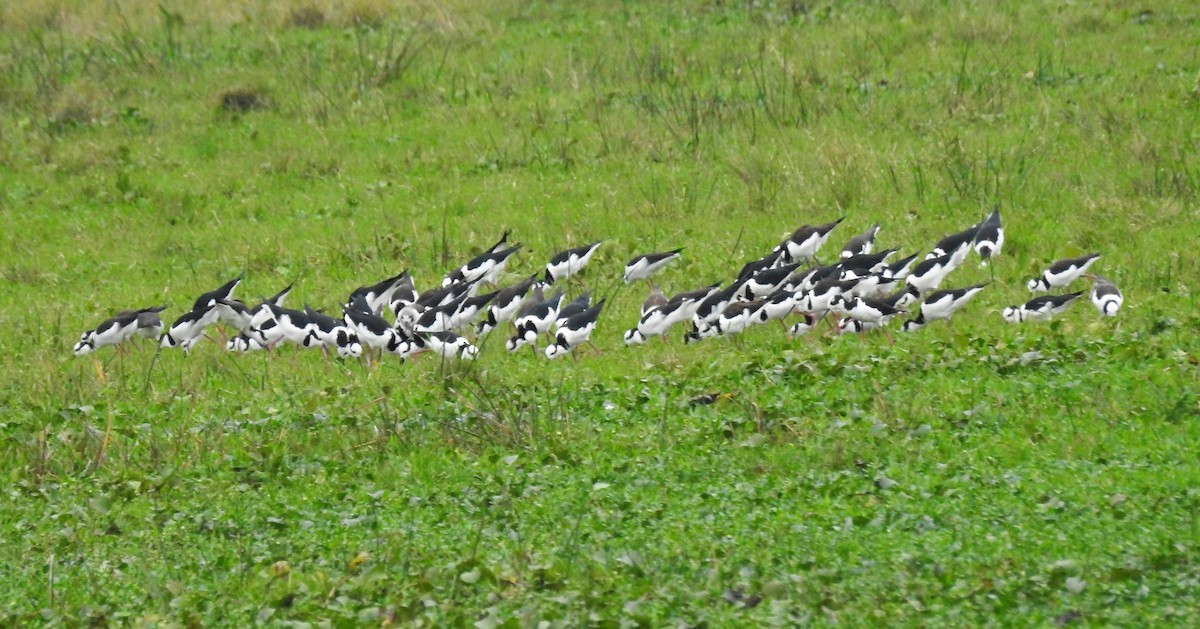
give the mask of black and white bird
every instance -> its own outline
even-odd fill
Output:
[[[868,322],[855,319],[849,316],[844,316],[838,320],[836,327],[839,334],[859,334],[870,331],[881,329],[884,324],[876,322]]]
[[[192,312],[199,312],[216,306],[218,301],[231,299],[234,290],[243,279],[245,274],[243,273],[216,289],[203,293],[196,300],[192,308]]]
[[[164,305],[141,309],[134,311],[137,315],[137,335],[144,338],[153,339],[157,341],[160,337],[164,326],[159,314],[168,306]]]
[[[737,298],[748,301],[758,299],[770,294],[790,279],[798,267],[798,263],[791,263],[762,271],[745,280],[740,288],[736,293]]]
[[[868,254],[873,251],[874,243],[877,235],[880,229],[880,224],[876,223],[862,233],[855,236],[850,239],[843,248],[840,255],[841,258],[849,258],[853,256]]]
[[[736,301],[725,308],[718,317],[715,324],[710,327],[702,336],[733,336],[741,333],[757,322],[753,316],[763,307],[764,300],[755,300],[753,301]]]
[[[585,292],[569,302],[560,305],[559,309],[556,315],[554,326],[556,328],[562,325],[565,320],[588,309],[591,305],[591,301],[590,292]]]
[[[714,334],[709,334],[709,328],[715,325],[720,315],[734,300],[737,292],[745,280],[739,280],[722,289],[712,293],[699,304],[692,315],[694,327],[693,332],[685,336],[685,342],[693,342]]]
[[[814,289],[818,284],[828,281],[838,281],[841,277],[841,270],[838,264],[813,267],[802,273],[793,274],[792,278],[786,285],[795,290],[810,291]]]
[[[641,306],[641,312],[643,315],[649,311],[667,304],[670,301],[660,288],[652,285],[649,293],[647,297],[643,302]]]
[[[880,273],[885,277],[899,279],[905,279],[909,273],[911,268],[919,255],[917,252],[912,255],[885,266]]]
[[[962,307],[987,286],[987,282],[963,288],[939,290],[931,293],[924,299],[917,317],[905,322],[901,329],[906,332],[914,331],[923,327],[932,321],[941,319],[950,320],[954,313]]]
[[[788,263],[815,259],[816,254],[820,248],[828,239],[832,230],[840,224],[846,217],[842,217],[834,221],[822,225],[812,226],[806,225],[799,228],[789,237],[776,247],[783,262]]]
[[[255,307],[248,307],[242,302],[232,298],[222,299],[217,300],[218,319],[230,325],[240,332],[245,332],[253,328],[259,327],[274,316],[268,305],[283,307],[286,298],[290,293],[294,285],[291,284]]]
[[[306,347],[321,347],[325,350],[332,349],[341,357],[359,358],[362,353],[362,347],[355,333],[343,321],[317,311],[306,304],[304,310],[311,325],[308,336],[303,343]]]
[[[974,249],[981,259],[981,265],[985,265],[990,262],[991,258],[1000,254],[1004,241],[1004,234],[999,207],[996,207],[986,219],[977,226],[977,230],[974,240]]]
[[[1037,320],[1045,320],[1063,312],[1072,302],[1082,295],[1083,291],[1059,295],[1048,295],[1034,298],[1021,306],[1012,306],[1005,308],[1002,314],[1005,320],[1014,323]]]
[[[92,352],[101,347],[110,346],[116,346],[133,337],[138,332],[138,319],[140,311],[131,311],[127,310],[118,313],[102,322],[94,328],[81,334],[80,339],[74,346],[73,351],[76,356],[81,356]]]
[[[714,284],[690,291],[681,292],[672,296],[667,303],[682,302],[680,309],[682,320],[685,321],[693,317],[705,299],[719,291],[721,283],[714,283]]]
[[[882,252],[871,254],[858,254],[842,258],[837,267],[842,280],[874,273],[882,273],[887,266],[886,259],[899,250],[894,248]]]
[[[268,348],[266,344],[256,336],[251,336],[252,332],[242,332],[229,338],[226,344],[226,349],[231,352],[235,352],[242,353],[254,351],[264,350]]]
[[[763,324],[773,321],[778,321],[787,329],[786,324],[782,321],[795,310],[797,304],[798,296],[796,292],[784,289],[779,289],[762,299],[762,305],[752,316],[756,324]]]
[[[1093,287],[1090,296],[1091,301],[1102,315],[1111,317],[1116,315],[1123,303],[1123,295],[1113,282],[1099,275],[1090,274],[1088,277],[1093,281]]]
[[[817,284],[812,290],[801,293],[796,304],[797,310],[815,315],[817,319],[822,319],[831,309],[834,303],[842,292],[842,283],[834,280],[826,280]]]
[[[590,261],[602,241],[597,241],[581,247],[569,249],[561,252],[552,257],[546,265],[546,271],[544,280],[545,284],[552,284],[556,281],[568,279],[581,271]]]
[[[552,297],[531,305],[526,314],[515,319],[516,334],[505,343],[509,352],[514,352],[522,346],[530,344],[536,352],[535,344],[539,335],[548,333],[552,324],[557,320],[557,314],[563,298],[562,290],[558,290]]]
[[[459,336],[452,332],[430,332],[418,333],[413,340],[408,341],[409,345],[418,344],[424,349],[431,352],[445,359],[464,360],[475,360],[479,353],[478,347],[474,345],[465,337]],[[410,355],[416,353],[412,350],[401,353]]]
[[[512,230],[506,229],[496,243],[491,246],[487,251],[493,253],[509,247],[508,240]]]
[[[885,277],[879,274],[870,274],[856,279],[846,280],[842,280],[841,283],[853,283],[851,287],[842,291],[848,296],[852,296],[873,298],[877,298],[881,295],[886,295],[899,280]]]
[[[477,325],[476,334],[485,334],[493,329],[503,322],[511,321],[516,316],[532,287],[537,281],[536,274],[516,284],[499,290],[488,306],[486,318]]]
[[[390,305],[396,297],[404,297],[406,301],[410,303],[416,300],[416,295],[413,289],[411,273],[406,269],[402,273],[388,278],[376,284],[357,288],[351,292],[346,303],[351,304],[361,297],[367,304],[373,314],[380,314],[385,306]],[[407,287],[408,291],[403,290]]]
[[[1083,256],[1056,261],[1037,278],[1030,279],[1027,283],[1028,289],[1033,292],[1045,292],[1057,288],[1066,287],[1085,274],[1090,266],[1100,257],[1100,253],[1093,253]]]
[[[916,301],[923,295],[936,290],[944,279],[956,267],[953,263],[953,253],[948,253],[938,257],[926,259],[917,264],[905,278],[908,296],[900,306],[907,305]]]
[[[457,309],[451,314],[449,323],[452,330],[459,331],[466,329],[482,314],[488,309],[500,292],[495,292],[480,294],[464,299]]]
[[[594,305],[568,318],[559,325],[555,333],[555,342],[544,350],[548,359],[554,359],[571,352],[576,348],[585,343],[589,342],[591,333],[595,329],[599,315],[605,305],[606,299],[602,299]]]
[[[362,346],[367,348],[378,349],[380,353],[387,352],[395,353],[403,340],[399,333],[382,317],[369,311],[365,299],[359,299],[351,304],[343,307],[343,319],[346,325],[354,332]]]
[[[653,307],[643,312],[636,327],[625,332],[624,340],[627,345],[641,344],[646,342],[650,337],[659,336],[666,342],[666,335],[673,326],[692,317],[687,307],[695,300],[673,300],[661,305]]]
[[[253,330],[248,336],[255,337],[268,348],[273,347],[279,343],[285,341],[297,345],[306,346],[305,341],[313,327],[304,311],[284,308],[269,302],[263,305],[271,312],[271,318]]]
[[[952,256],[951,268],[959,266],[965,259],[970,250],[979,229],[979,225],[974,225],[964,230],[950,235],[938,241],[930,253],[926,255],[926,260],[937,258],[948,255]]]
[[[818,320],[812,313],[802,312],[803,320],[795,323],[788,330],[788,337],[794,337],[801,336],[809,333],[815,326]]]
[[[406,307],[413,306],[418,314],[430,308],[446,306],[474,294],[473,290],[478,284],[463,282],[453,284],[432,289],[421,293],[417,299],[411,302],[405,303],[394,299],[391,305],[404,304],[395,311],[398,320]]]
[[[465,293],[454,301],[441,306],[424,307],[414,319],[411,315],[422,306],[413,305],[412,309],[403,309],[397,319],[395,327],[409,336],[413,336],[417,332],[440,332],[453,331],[455,323],[455,315],[461,312],[465,304],[471,298]]]
[[[180,316],[161,337],[160,348],[181,347],[185,353],[190,353],[190,350],[203,335],[206,328],[216,322],[218,315],[215,304],[198,309],[194,309]]]
[[[743,280],[763,271],[773,268],[779,265],[781,256],[784,249],[781,247],[777,247],[766,255],[761,258],[749,261],[740,270],[736,279]]]
[[[637,256],[629,260],[624,269],[624,283],[630,283],[635,281],[647,279],[672,262],[679,259],[681,255],[682,247],[669,251],[653,253]]]
[[[475,257],[459,268],[449,274],[442,282],[443,287],[462,282],[471,283],[481,283],[493,285],[505,269],[508,261],[514,254],[522,248],[522,244],[517,244],[511,247],[502,248],[495,251],[488,251]]]
[[[832,307],[844,313],[851,318],[866,323],[883,325],[893,316],[904,313],[903,309],[890,305],[884,301],[857,297],[847,298],[842,295],[834,299]]]

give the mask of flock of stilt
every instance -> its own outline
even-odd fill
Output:
[[[560,357],[589,342],[606,301],[592,302],[587,292],[568,302],[560,285],[587,266],[602,242],[563,251],[547,262],[545,270],[501,289],[497,284],[510,261],[523,245],[508,243],[508,231],[493,246],[447,275],[438,287],[418,292],[409,271],[351,292],[338,318],[306,306],[300,311],[284,306],[292,285],[254,307],[233,298],[242,275],[201,297],[165,331],[160,316],[165,306],[122,311],[82,334],[73,351],[80,356],[105,346],[120,346],[136,336],[158,339],[159,348],[181,347],[187,353],[218,321],[237,331],[225,343],[230,351],[255,351],[289,343],[352,358],[388,354],[405,357],[428,351],[449,359],[475,359],[480,351],[474,340],[510,322],[514,333],[505,344],[510,352],[548,338],[544,353],[549,358]],[[974,251],[986,265],[1003,249],[1004,231],[998,208],[985,220],[939,241],[922,261],[917,254],[889,263],[897,249],[873,252],[879,224],[848,240],[834,264],[817,264],[817,254],[843,219],[816,226],[802,226],[764,256],[746,263],[732,282],[715,284],[668,297],[653,285],[636,325],[624,334],[626,344],[639,344],[656,335],[665,338],[675,325],[690,323],[684,342],[740,333],[752,325],[778,321],[794,336],[806,333],[827,316],[840,333],[882,330],[898,315],[913,314],[900,328],[910,332],[942,318],[948,320],[989,284],[939,290],[942,281]],[[1031,292],[1045,292],[1066,288],[1085,275],[1100,256],[1095,253],[1058,261],[1026,284]],[[1084,292],[1043,295],[1003,310],[1003,317],[1011,322],[1045,319],[1060,313]],[[682,256],[682,249],[637,256],[625,265],[625,283],[646,280]],[[1103,316],[1115,316],[1124,299],[1115,284],[1097,275],[1088,275],[1093,281],[1091,300]]]

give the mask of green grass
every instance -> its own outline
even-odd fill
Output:
[[[314,625],[550,626],[1059,625],[1193,626],[1200,620],[1200,486],[1195,278],[1200,156],[1200,11],[1190,3],[673,3],[277,3],[250,9],[233,4],[43,2],[0,8],[0,370],[0,625]],[[513,278],[534,271],[559,248],[605,239],[583,282],[610,301],[594,338],[605,353],[550,363],[527,352],[507,356],[494,333],[475,365],[326,363],[318,354],[231,355],[209,342],[190,355],[148,352],[71,357],[77,335],[119,309],[170,301],[173,318],[197,295],[245,270],[248,300],[297,282],[292,302],[334,308],[350,289],[410,267],[423,288],[507,230],[528,247],[510,266]],[[994,283],[954,321],[909,336],[788,340],[777,326],[751,330],[739,341],[621,346],[645,290],[620,286],[620,266],[635,253],[685,246],[685,259],[660,276],[669,292],[725,279],[799,225],[849,216],[828,247],[879,220],[881,244],[913,252],[978,220],[999,202],[1009,235]],[[1053,259],[1102,250],[1098,269],[1123,288],[1127,306],[1110,321],[1082,302],[1051,325],[1006,326],[997,310],[1028,298],[1023,282]],[[945,283],[963,286],[989,277],[972,259]],[[222,105],[232,93],[256,95],[262,107],[228,112]],[[725,394],[709,406],[690,402],[705,393]]]

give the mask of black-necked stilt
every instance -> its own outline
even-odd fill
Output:
[[[94,328],[81,334],[80,339],[74,346],[73,351],[76,356],[81,356],[92,352],[101,347],[108,346],[116,346],[132,337],[138,330],[138,319],[139,311],[122,311],[102,322]]]
[[[402,339],[395,329],[382,317],[369,311],[364,299],[360,299],[347,306],[343,306],[343,319],[346,324],[354,333],[360,343],[367,348],[378,349],[380,354],[387,352],[395,353],[399,346]]]
[[[804,320],[794,323],[788,330],[789,337],[795,337],[807,334],[814,328],[817,322],[817,318],[813,314],[805,312],[800,312]]]
[[[811,291],[816,285],[826,281],[835,281],[839,280],[841,275],[840,268],[837,264],[813,267],[802,273],[794,274],[792,279],[787,285],[794,289],[804,291]]]
[[[442,287],[461,282],[472,283],[480,282],[494,286],[496,280],[503,272],[509,259],[522,248],[521,243],[495,251],[488,251],[472,259],[465,264],[448,275],[442,282]]]
[[[551,325],[556,321],[559,308],[563,298],[562,290],[557,290],[553,296],[548,299],[531,305],[527,313],[515,320],[516,334],[506,342],[506,348],[511,352],[515,351],[525,344],[530,344],[536,352],[536,341],[539,335],[546,333],[550,330]]]
[[[194,303],[192,311],[197,312],[216,306],[217,302],[223,299],[230,299],[234,290],[242,280],[245,274],[241,273],[237,277],[214,290],[206,292],[199,296]]]
[[[624,269],[624,282],[628,283],[649,278],[667,265],[681,257],[682,247],[669,251],[653,253],[637,256],[629,260]]]
[[[787,263],[808,260],[816,260],[815,255],[820,248],[828,239],[833,229],[843,221],[845,216],[834,221],[822,225],[812,226],[805,225],[799,228],[788,238],[781,243],[777,248],[781,253],[782,262]]]
[[[979,225],[974,225],[964,230],[950,235],[938,241],[926,258],[927,260],[948,255],[953,255],[953,266],[957,266],[962,263],[970,249],[979,230]]]
[[[1073,293],[1058,295],[1050,295],[1038,297],[1030,300],[1022,306],[1012,306],[1005,308],[1002,314],[1005,320],[1014,323],[1018,323],[1027,321],[1048,319],[1062,312],[1076,299],[1084,293],[1080,291]]]
[[[681,292],[672,296],[667,303],[681,302],[680,313],[681,320],[687,320],[692,318],[700,307],[703,301],[720,290],[721,283],[714,283],[714,284],[690,291]]]
[[[815,315],[818,320],[823,319],[833,306],[834,302],[841,294],[843,290],[843,283],[832,279],[828,279],[818,283],[812,290],[801,292],[795,305],[797,310]]]
[[[161,337],[160,348],[181,347],[185,353],[189,353],[192,347],[202,336],[206,328],[217,320],[218,314],[214,304],[200,309],[195,309],[180,316]]]
[[[859,334],[870,331],[882,329],[883,323],[862,321],[848,316],[844,316],[837,321],[836,328],[839,334]]]
[[[508,243],[508,239],[511,233],[511,230],[506,229],[498,241],[487,250],[488,253],[495,253],[509,247]]]
[[[555,333],[555,342],[546,348],[545,353],[548,359],[553,359],[568,353],[583,344],[589,342],[591,333],[595,329],[598,317],[607,299],[602,299],[596,304],[568,318],[560,323]]]
[[[782,247],[777,247],[761,258],[749,261],[743,265],[737,276],[737,280],[743,280],[763,271],[773,268],[779,265],[781,256],[783,251]]]
[[[479,294],[473,297],[469,297],[463,300],[455,312],[450,315],[450,324],[452,330],[459,331],[464,330],[469,326],[483,313],[488,309],[499,293],[499,291],[489,293]]]
[[[655,308],[661,307],[670,301],[660,288],[652,285],[647,297],[643,302],[640,310],[643,315],[647,312]]]
[[[271,312],[277,331],[273,343],[260,334],[260,340],[262,340],[270,347],[281,341],[285,341],[298,345],[304,346],[305,339],[314,326],[310,322],[306,313],[298,310],[283,308],[269,302],[263,305]],[[260,327],[259,330],[265,332],[264,328]],[[271,325],[269,321],[266,325]]]
[[[885,324],[891,317],[906,312],[900,308],[890,305],[884,301],[858,297],[847,298],[839,295],[834,301],[831,306],[853,319],[866,323]]]
[[[484,334],[497,327],[500,323],[513,320],[522,306],[527,301],[526,297],[530,290],[537,281],[537,276],[533,275],[514,285],[502,289],[497,292],[495,297],[488,306],[486,319],[478,324],[477,334]]]
[[[974,239],[974,249],[981,259],[981,264],[987,264],[991,258],[1000,253],[1004,242],[1004,234],[999,207],[996,207],[986,219],[978,225],[978,229]]]
[[[581,271],[590,261],[602,241],[597,241],[581,247],[569,249],[561,252],[552,257],[546,265],[546,270],[544,282],[552,285],[555,281],[568,279]]]
[[[1090,266],[1100,257],[1100,253],[1093,253],[1083,256],[1056,261],[1037,278],[1030,279],[1027,283],[1028,289],[1033,292],[1043,292],[1058,288],[1066,287],[1085,274]]]
[[[712,293],[699,304],[692,315],[694,326],[693,333],[685,337],[685,341],[689,342],[710,336],[707,332],[716,322],[723,310],[733,303],[735,296],[745,280],[738,280],[725,288]]]
[[[454,327],[454,315],[460,312],[467,301],[470,297],[465,293],[453,301],[439,306],[426,307],[414,318],[410,317],[416,310],[417,306],[414,306],[412,312],[408,309],[402,310],[396,321],[395,328],[404,332],[411,336],[417,332],[439,332],[452,331]]]
[[[1123,295],[1114,283],[1102,276],[1092,274],[1088,276],[1093,282],[1093,288],[1089,298],[1103,316],[1115,316],[1123,303]]]
[[[791,278],[798,268],[798,263],[792,263],[762,271],[752,276],[744,281],[741,288],[736,293],[736,297],[748,301],[757,299],[770,294]]]
[[[591,301],[590,292],[586,292],[567,303],[561,304],[555,318],[555,327],[561,326],[565,320],[588,309],[591,305]]]
[[[367,304],[370,312],[377,315],[383,311],[384,306],[390,305],[394,299],[399,297],[412,298],[404,300],[411,302],[416,300],[415,290],[412,290],[412,277],[407,269],[401,273],[373,285],[360,287],[351,292],[346,303],[351,304],[361,297]],[[408,291],[403,290],[407,287]]]
[[[356,335],[343,321],[320,312],[305,304],[304,311],[311,325],[309,333],[303,343],[307,347],[320,347],[327,352],[331,347],[342,357],[357,357],[361,356],[362,349]]]
[[[418,311],[423,311],[428,308],[433,308],[445,306],[471,294],[475,284],[466,282],[460,282],[424,291],[411,305],[418,306]]]
[[[839,272],[843,279],[853,276],[861,276],[876,273],[882,273],[887,266],[886,259],[899,250],[894,248],[872,254],[858,254],[843,258],[837,265]]]
[[[730,304],[720,313],[715,322],[706,333],[709,336],[726,336],[730,337],[739,334],[755,323],[754,316],[761,308],[766,300],[756,300],[752,301],[738,301]]]
[[[876,223],[863,232],[853,237],[849,240],[843,248],[840,254],[840,258],[849,258],[860,255],[869,254],[872,252],[875,240],[880,228],[880,224]]]
[[[944,279],[955,267],[953,263],[953,253],[948,253],[938,257],[928,258],[917,264],[905,278],[908,291],[911,297],[903,305],[914,302],[923,295],[936,290]]]
[[[251,335],[251,332],[241,332],[229,338],[226,344],[226,349],[231,352],[249,352],[267,349],[267,345],[260,338]]]
[[[137,334],[142,337],[156,340],[160,338],[164,326],[159,314],[166,309],[166,305],[147,308],[141,309],[134,311],[137,315]]]
[[[756,323],[764,324],[773,320],[778,321],[787,329],[784,319],[795,310],[798,298],[797,292],[785,289],[779,289],[762,299],[762,306],[752,315]]]
[[[466,338],[449,331],[444,332],[432,332],[418,333],[418,337],[424,348],[445,359],[468,360],[473,360],[479,355],[479,349]]]
[[[930,293],[921,304],[918,316],[904,323],[901,329],[906,332],[914,331],[923,327],[932,321],[941,319],[950,320],[952,315],[986,287],[988,283],[984,283],[962,288],[941,290]]]
[[[919,253],[915,253],[907,257],[885,266],[881,272],[882,276],[898,279],[905,279],[908,275],[913,264],[919,255]]]
[[[649,337],[660,336],[666,342],[666,336],[672,326],[691,317],[688,308],[695,300],[673,300],[643,312],[636,327],[625,332],[624,337],[626,345],[640,344],[645,342]]]

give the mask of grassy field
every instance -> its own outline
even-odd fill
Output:
[[[0,5],[0,479],[0,626],[620,626],[1194,626],[1200,623],[1200,410],[1196,240],[1200,233],[1200,9],[1193,2],[634,2],[264,3],[40,1]],[[351,289],[410,268],[423,289],[508,230],[525,245],[508,279],[536,272],[557,249],[605,240],[582,283],[610,300],[594,339],[604,353],[553,363],[527,352],[508,356],[493,333],[475,364],[326,362],[315,352],[237,355],[205,342],[190,355],[152,351],[72,357],[77,335],[120,309],[170,302],[166,319],[179,315],[197,295],[245,271],[240,297],[255,299],[296,281],[291,303],[336,308]],[[954,321],[909,335],[788,339],[776,325],[752,330],[738,340],[622,346],[646,288],[620,284],[621,265],[635,253],[685,246],[685,259],[659,277],[669,293],[728,279],[798,226],[847,216],[828,248],[879,221],[881,245],[915,253],[982,218],[999,203],[1009,236],[992,285]],[[1122,286],[1127,305],[1110,321],[1082,302],[1051,324],[1008,326],[997,311],[1029,298],[1023,283],[1055,258],[1102,251],[1097,270]],[[944,284],[957,287],[990,278],[973,257]]]

